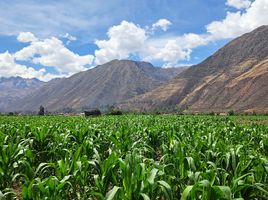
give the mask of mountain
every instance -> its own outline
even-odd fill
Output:
[[[147,110],[152,110],[157,108],[176,107],[193,111],[202,111],[200,112],[212,111],[225,112],[230,110],[241,111],[268,111],[268,26],[261,26],[255,30],[240,37],[232,41],[201,63],[189,68],[165,84],[151,91],[139,96],[133,98],[119,105],[119,107],[124,109]]]
[[[45,83],[35,78],[31,79],[27,79],[19,77],[10,77],[8,78],[4,77],[0,77],[0,92],[1,90],[0,97],[0,111],[3,110],[7,109],[8,105],[12,104],[12,103],[20,100],[28,95],[32,92],[40,87]]]
[[[47,83],[29,96],[15,103],[12,109],[19,110],[38,110],[39,106],[43,105],[47,110],[52,111],[62,110],[65,108],[79,109],[83,107],[95,108],[107,106],[119,103],[135,96],[149,91],[161,85],[172,78],[183,70],[184,68],[169,69],[157,68],[146,62],[138,62],[126,60],[115,60],[88,70],[83,72],[80,72],[68,78],[61,79]]]

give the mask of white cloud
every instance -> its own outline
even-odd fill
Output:
[[[250,7],[250,6],[252,2],[249,0],[227,0],[226,5],[231,6],[229,7],[233,7],[239,9],[244,9]]]
[[[204,36],[199,35],[191,33],[180,36],[172,36],[164,37],[160,38],[150,33],[150,31],[147,32],[148,28],[143,28],[131,22],[123,21],[119,25],[111,27],[108,32],[108,40],[98,40],[95,42],[99,49],[95,51],[95,64],[102,64],[113,59],[126,59],[133,54],[146,61],[153,61],[158,60],[163,62],[167,65],[174,65],[178,62],[182,60],[190,60],[191,49],[201,45],[205,45],[207,42]]]
[[[34,42],[38,40],[31,32],[22,32],[18,35],[17,40],[20,42],[26,43],[30,42]]]
[[[160,28],[164,31],[167,31],[170,25],[172,24],[169,20],[165,19],[159,19],[157,22],[152,25],[152,30],[157,30],[155,29]]]
[[[243,12],[239,11],[235,12],[227,12],[227,17],[226,15],[225,19],[219,21],[215,21],[207,25],[207,31],[210,35],[210,40],[224,39],[229,38],[234,38],[239,36],[247,32],[249,32],[262,25],[267,25],[268,23],[268,0],[256,0]]]
[[[51,73],[46,73],[46,70],[43,68],[37,70],[31,67],[28,67],[24,65],[17,64],[14,59],[14,56],[7,51],[5,53],[1,53],[0,56],[0,72],[1,76],[9,77],[12,76],[20,76],[24,78],[38,78],[41,80],[46,81],[51,79],[57,77],[57,75],[49,74]]]
[[[206,37],[202,36],[196,34],[190,33],[189,34],[185,34],[182,36],[173,37],[159,38],[155,38],[151,39],[146,42],[146,47],[143,51],[142,54],[144,58],[143,59],[147,61],[161,60],[165,62],[164,67],[171,66],[176,66],[179,61],[185,60],[189,60],[192,52],[192,49],[197,47],[203,45],[207,44]]]
[[[121,59],[126,58],[131,54],[137,53],[142,48],[147,37],[146,35],[146,31],[138,26],[130,22],[124,21],[122,21],[120,25],[114,26],[110,28],[107,34],[109,38],[108,40],[97,40],[95,43],[98,47],[100,49],[95,51],[95,58],[96,56],[95,63],[98,64],[102,64],[113,59]]]
[[[176,40],[167,40],[164,45],[158,44],[157,45],[157,40],[149,41],[147,50],[144,51],[144,56],[145,54],[144,60],[150,61],[157,60],[161,60],[165,62],[167,66],[168,65],[175,64],[179,61],[182,60],[187,60],[190,58],[191,50],[189,49],[184,49],[178,44]]]
[[[92,63],[94,56],[90,55],[81,56],[72,52],[63,45],[62,41],[54,37],[42,40],[37,39],[28,46],[15,53],[15,58],[16,60],[33,62],[35,64],[39,64],[43,66],[54,67],[58,72],[68,74],[79,72],[88,69],[85,67]],[[27,34],[21,33],[20,36]]]
[[[60,36],[61,37],[69,40],[70,41],[75,41],[78,39],[76,37],[71,35],[68,33],[65,34]]]
[[[78,72],[88,69],[88,66],[91,65],[94,59],[94,56],[88,55],[81,56],[71,51],[65,47],[61,40],[55,37],[53,37],[46,39],[40,39],[36,37],[32,33],[28,32],[23,32],[18,35],[17,40],[24,43],[29,43],[29,45],[25,47],[13,54],[7,52],[0,54],[0,76],[20,76],[26,78],[39,78],[40,80],[47,81],[57,77],[66,77]],[[41,69],[37,70],[35,68],[24,65],[19,64],[18,61],[27,61],[25,62],[36,64],[42,67]],[[47,73],[46,67],[55,68],[53,69],[59,73]],[[68,34],[69,35],[64,35],[70,39],[75,40],[72,36]]]
[[[66,44],[69,45],[72,41],[76,41],[78,39],[76,37],[71,35],[68,33],[67,33],[63,35],[60,35],[60,38],[68,39],[67,40]]]
[[[200,35],[192,33],[187,33],[189,34],[184,34],[184,35],[180,37],[176,37],[178,38],[176,39],[179,45],[187,49],[191,49],[195,48],[199,46],[206,45],[208,43],[207,39],[207,35]]]

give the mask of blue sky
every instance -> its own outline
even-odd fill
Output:
[[[259,26],[268,24],[268,0],[135,0],[61,0],[55,1],[49,0],[45,1],[37,0],[1,0],[0,5],[0,76],[21,76],[27,78],[35,77],[46,81],[56,77],[68,76],[114,59],[131,59],[147,61],[159,67],[177,67],[199,63],[234,38],[252,30]]]

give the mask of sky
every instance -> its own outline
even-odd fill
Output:
[[[115,59],[127,59],[150,62],[156,67],[177,67],[194,65],[201,62],[231,40],[262,25],[268,25],[268,0],[143,0],[30,0],[0,0],[0,76],[8,77],[13,76],[20,76],[26,78],[36,78],[46,81],[59,77],[68,77],[78,72],[86,70]]]

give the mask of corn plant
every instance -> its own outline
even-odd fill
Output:
[[[14,117],[0,116],[0,199],[59,199],[148,200],[179,199],[268,199],[268,126],[260,124],[243,124],[240,117],[201,116],[149,115],[126,115],[124,116],[104,116],[93,118],[55,116],[39,117]],[[247,117],[247,120],[263,120],[263,117]]]

